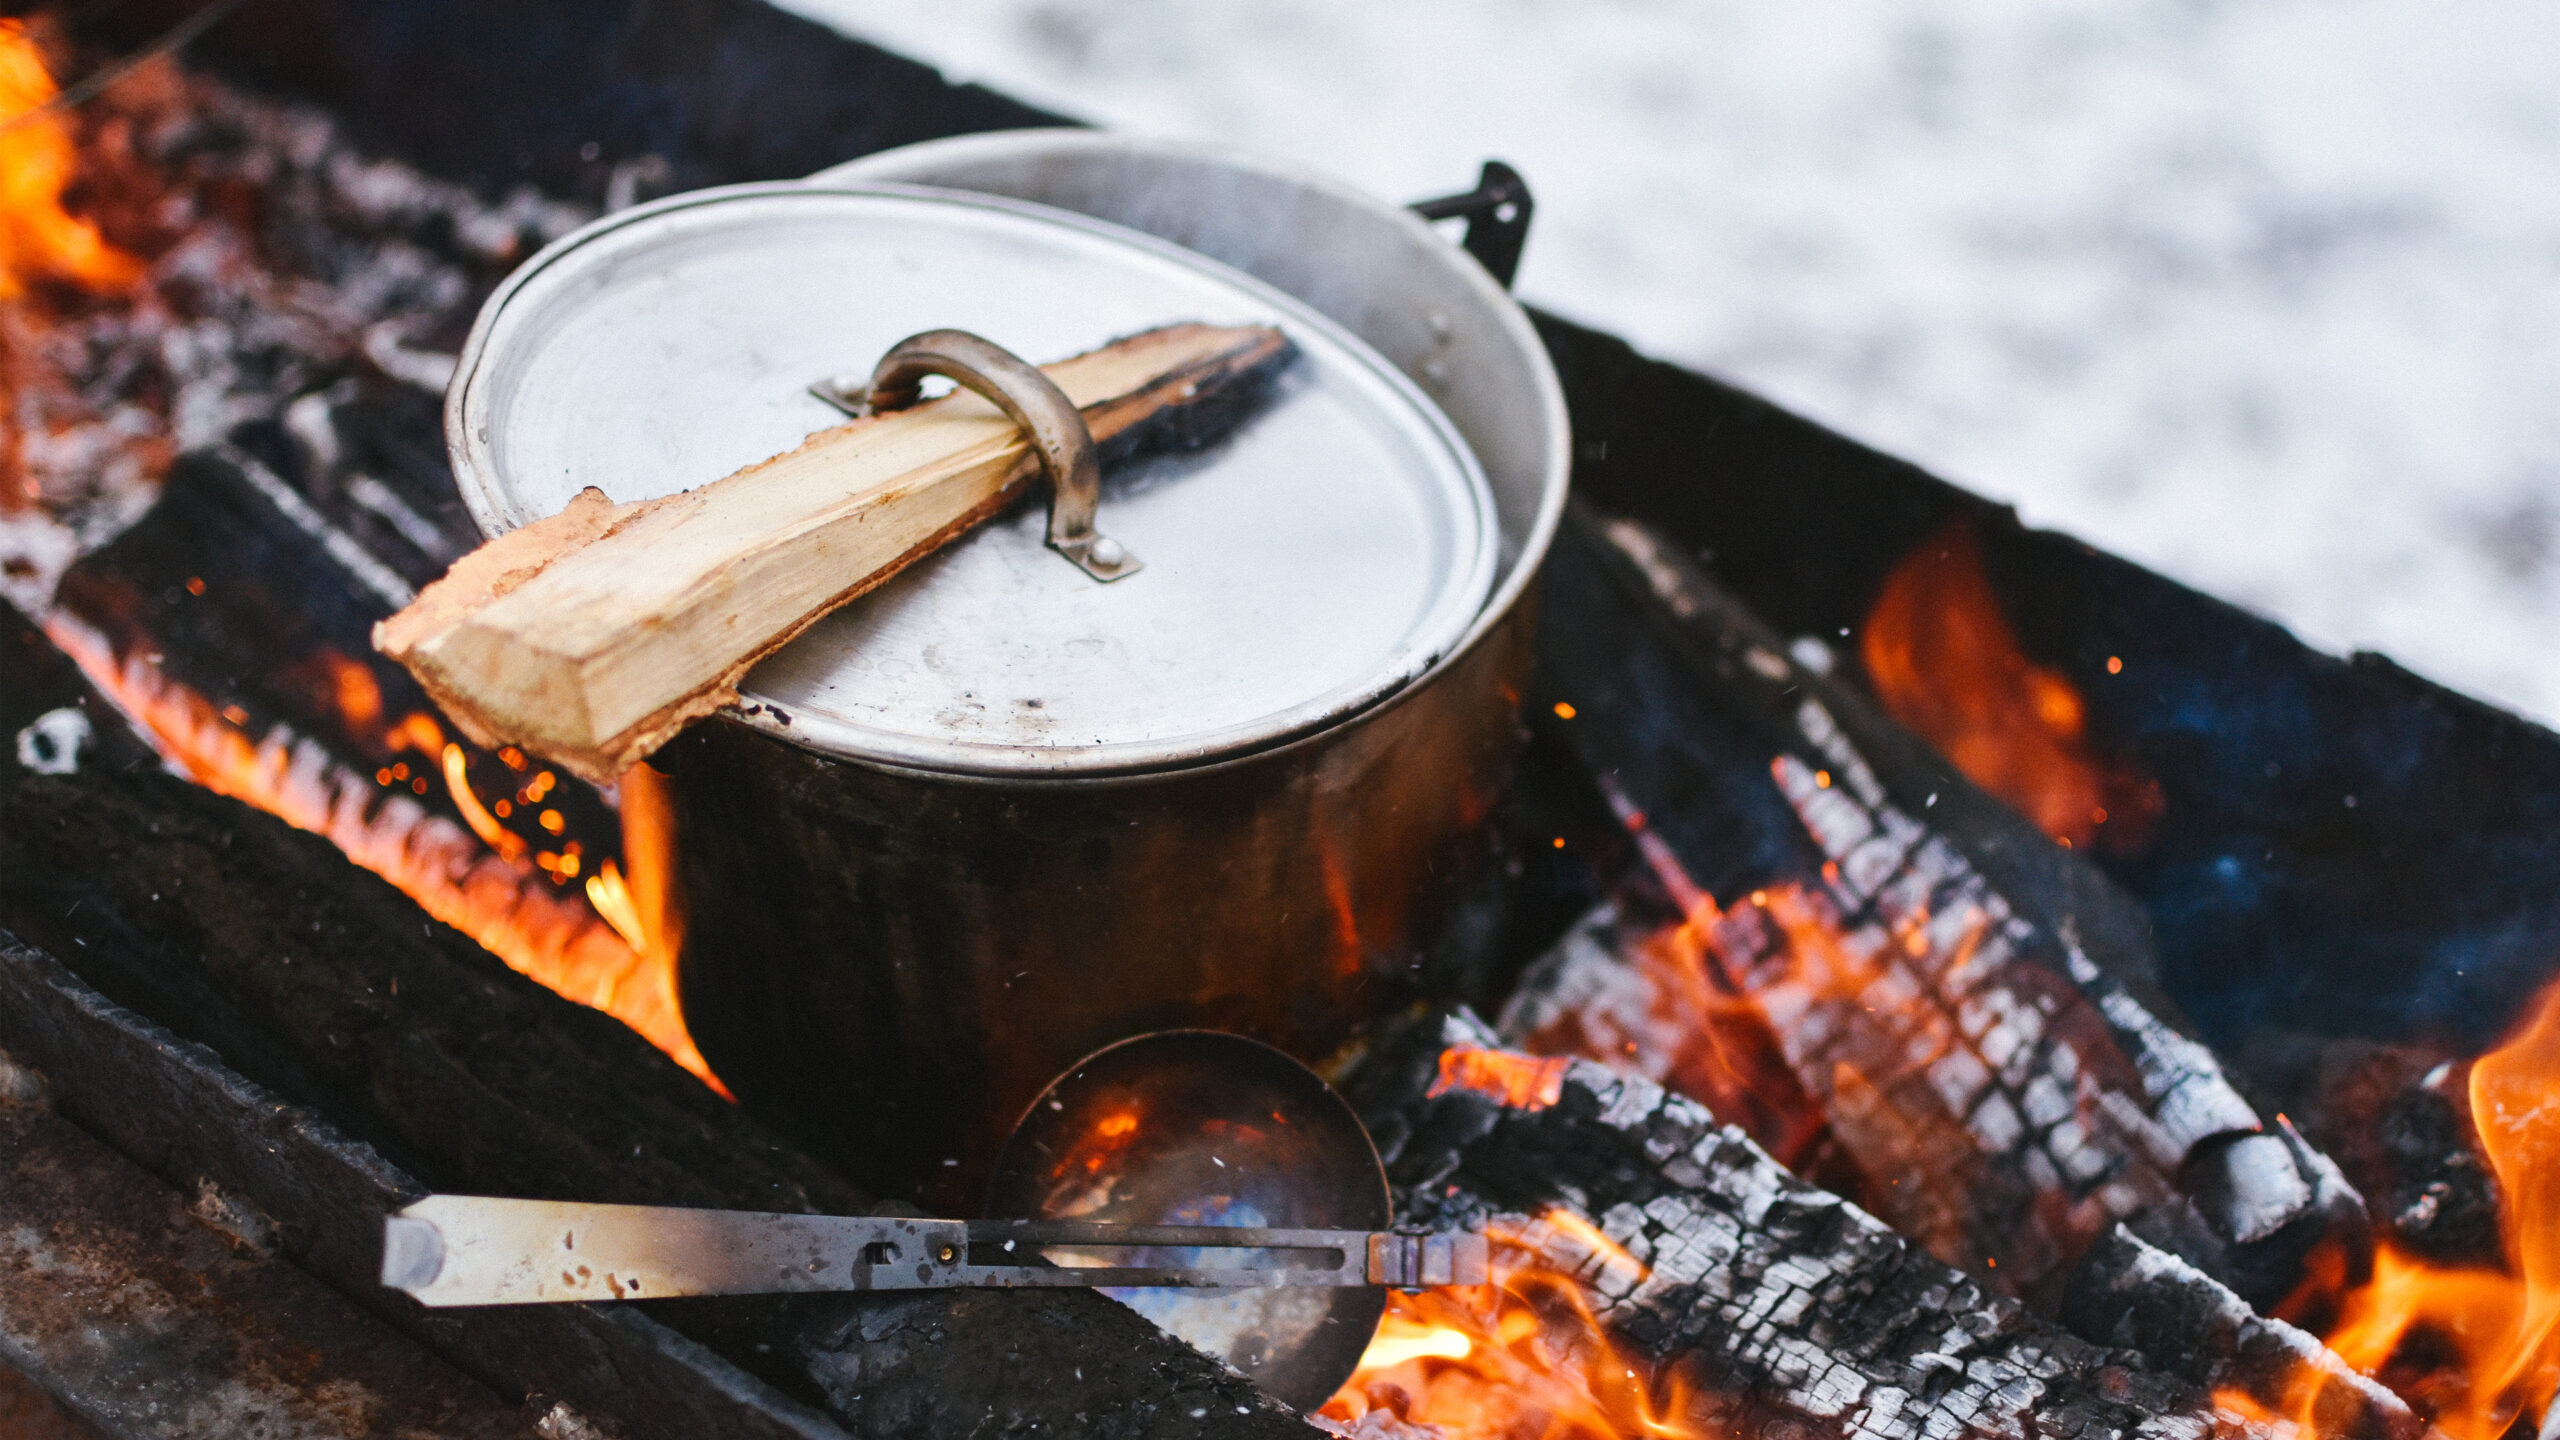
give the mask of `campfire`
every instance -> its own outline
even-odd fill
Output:
[[[1494,835],[1488,875],[1429,944],[1386,956],[1350,893],[1360,852],[1315,835],[1328,969],[1367,1010],[1351,1044],[1314,1055],[1376,1142],[1400,1231],[1484,1236],[1490,1283],[1394,1289],[1358,1371],[1303,1421],[1120,1305],[1080,1291],[939,1292],[427,1314],[374,1282],[380,1218],[430,1190],[823,1214],[919,1213],[875,1194],[752,1083],[724,1087],[678,1003],[689,928],[671,770],[643,761],[596,785],[514,745],[478,745],[369,634],[481,541],[445,463],[439,403],[480,303],[533,251],[656,186],[765,176],[698,138],[664,155],[580,141],[582,184],[440,174],[363,114],[253,88],[236,62],[157,55],[65,98],[132,38],[38,16],[0,21],[0,673],[16,769],[0,771],[0,1106],[12,1157],[98,1141],[180,1188],[188,1213],[352,1300],[346,1334],[406,1353],[543,1435],[914,1431],[1317,1427],[1370,1438],[2157,1433],[2549,1439],[2560,1414],[2560,999],[2540,821],[2560,809],[2560,750],[2542,733],[2378,670],[2309,656],[2278,633],[1576,327],[1540,319],[1575,413],[1578,498],[1546,567],[1528,746],[1506,798],[1461,797]],[[1034,120],[827,37],[882,96],[929,96],[954,130]],[[2405,948],[2403,989],[2325,979],[2326,937],[2355,928],[2355,976]],[[778,56],[816,33],[745,4],[719,12]],[[21,1324],[0,1304],[0,1329],[37,1369],[71,1352]],[[1097,1169],[1147,1123],[1120,1112],[1086,1138]],[[101,1385],[54,1378],[73,1411],[123,1424]],[[1791,464],[1822,479],[1823,506],[1760,493]]]

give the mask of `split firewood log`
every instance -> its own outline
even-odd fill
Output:
[[[485,746],[518,745],[595,782],[608,783],[687,724],[736,699],[735,684],[752,665],[814,622],[1001,510],[1040,469],[1032,442],[993,405],[967,392],[818,432],[797,448],[692,491],[619,505],[591,487],[560,513],[505,535],[468,556],[373,633],[377,649],[408,667],[454,722]],[[1194,445],[1203,408],[1224,419],[1295,352],[1278,329],[1179,324],[1136,335],[1044,368],[1106,451],[1177,418]]]

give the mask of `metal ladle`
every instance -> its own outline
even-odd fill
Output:
[[[1112,1045],[1075,1064],[1033,1102],[998,1156],[986,1220],[822,1216],[434,1195],[386,1219],[382,1281],[432,1307],[606,1301],[731,1294],[939,1288],[1100,1287],[1301,1410],[1321,1403],[1351,1374],[1384,1312],[1384,1289],[1483,1282],[1488,1252],[1482,1236],[1393,1234],[1384,1172],[1357,1116],[1312,1072],[1269,1046],[1214,1031],[1164,1031]]]

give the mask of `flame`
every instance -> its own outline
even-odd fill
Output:
[[[2084,698],[2065,676],[2028,661],[1984,571],[1980,543],[1971,524],[1959,520],[1917,548],[1890,573],[1863,626],[1860,652],[1879,699],[1894,718],[1933,744],[1970,779],[2012,805],[2065,846],[2084,847],[2103,834],[2118,847],[2137,845],[2161,807],[2158,786],[2100,763],[2088,746]]]
[[[1687,1418],[1695,1389],[1677,1373],[1657,1377],[1654,1362],[1629,1353],[1609,1338],[1595,1295],[1622,1292],[1644,1278],[1647,1268],[1581,1216],[1553,1208],[1535,1222],[1487,1224],[1496,1259],[1493,1281],[1487,1285],[1390,1294],[1387,1313],[1353,1377],[1317,1412],[1323,1419],[1367,1433],[1361,1422],[1372,1413],[1459,1440],[1619,1440],[1623,1437],[1699,1437],[1709,1432]]]
[[[613,877],[630,929],[519,868],[474,835],[334,760],[319,744],[278,725],[259,741],[202,695],[159,672],[156,655],[118,656],[103,636],[58,612],[45,620],[44,630],[102,692],[142,729],[174,767],[196,783],[329,839],[353,862],[391,882],[436,918],[470,936],[514,969],[571,1000],[613,1015],[725,1096],[686,1030],[676,1000],[674,958],[682,928],[667,885],[668,826],[664,791],[649,778],[621,787],[630,884]],[[459,751],[430,716],[411,712],[386,733],[390,747],[437,757],[458,805],[476,826],[488,813],[470,794]]]
[[[2326,1342],[2345,1363],[2390,1385],[2453,1440],[2497,1440],[2520,1418],[2543,1423],[2560,1383],[2560,981],[2540,994],[2515,1036],[2471,1065],[2468,1093],[2478,1142],[2499,1184],[2506,1269],[2439,1267],[2387,1244],[2378,1247],[2371,1279],[2348,1294]],[[2312,1390],[2317,1376],[2298,1376],[2292,1391]],[[2307,1407],[2297,1394],[2287,1395],[2297,1419]]]
[[[141,279],[142,263],[109,244],[91,222],[71,216],[62,206],[62,193],[71,180],[77,159],[74,138],[63,116],[38,112],[58,94],[31,29],[23,19],[0,19],[0,300],[18,299],[35,278],[67,281],[92,290],[123,288]]]

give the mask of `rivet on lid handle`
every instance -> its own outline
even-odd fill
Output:
[[[1001,408],[1029,436],[1053,487],[1046,543],[1097,581],[1108,583],[1138,572],[1143,563],[1094,527],[1102,472],[1091,433],[1075,405],[1049,377],[1008,350],[966,330],[938,329],[915,334],[897,343],[881,356],[862,400],[849,403],[840,379],[810,386],[810,393],[858,418],[908,408],[921,398],[921,380],[934,374],[952,379]]]

